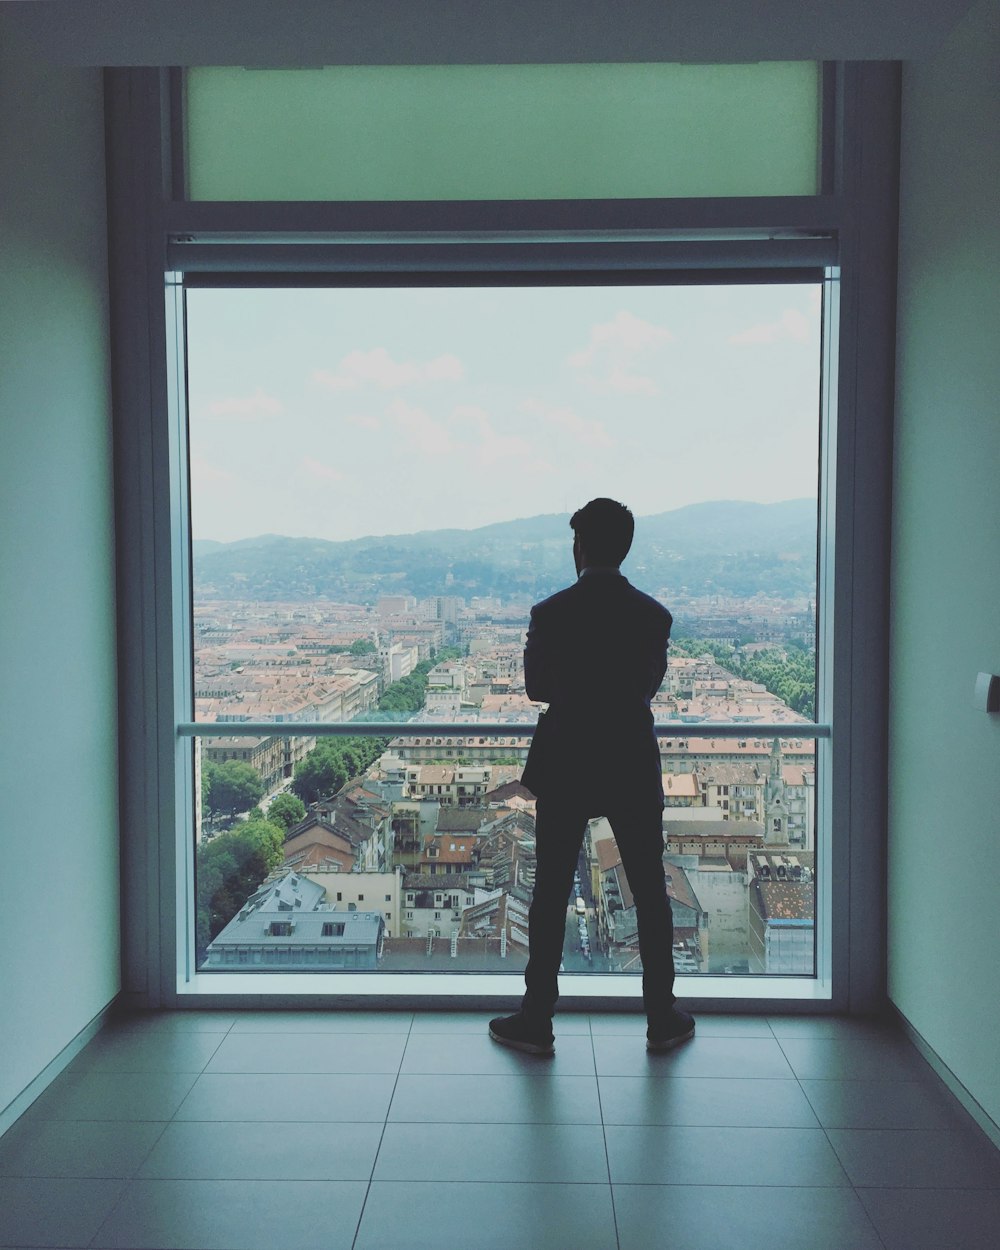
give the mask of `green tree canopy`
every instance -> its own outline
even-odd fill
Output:
[[[248,763],[235,760],[228,760],[218,764],[207,763],[202,769],[203,800],[204,806],[213,813],[233,816],[237,813],[251,809],[260,801],[264,793],[263,781],[258,772]]]
[[[376,647],[373,641],[367,638],[359,638],[353,642],[349,648],[349,653],[354,656],[359,656],[375,653]]]
[[[379,737],[348,736],[324,738],[296,767],[292,787],[293,793],[307,805],[335,794],[350,780],[362,774],[386,749],[387,740]]]
[[[272,870],[280,865],[283,859],[284,826],[255,817],[199,845],[196,853],[197,925],[196,939],[201,957],[208,945],[229,922]]]
[[[290,793],[281,793],[270,803],[267,814],[267,819],[273,823],[280,824],[287,830],[304,819],[306,811],[304,803],[295,795]]]

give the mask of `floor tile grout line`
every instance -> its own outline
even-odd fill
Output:
[[[615,1242],[616,1250],[620,1250],[620,1239],[614,1190],[612,1182],[610,1167],[610,1158],[601,1096],[600,1081],[597,1069],[596,1049],[594,1044],[593,1021],[591,1016],[590,1023],[590,1036],[592,1052],[594,1063],[594,1079],[597,1092],[598,1104],[608,1179],[608,1186],[615,1236]]]
[[[385,1118],[373,1158],[371,1172],[359,1212],[354,1234],[351,1244],[352,1250],[356,1247],[359,1234],[371,1189],[378,1160],[391,1112],[392,1106],[410,1038],[413,1033],[415,1013],[410,1015],[410,1021],[392,1088],[386,1108]]]
[[[809,1098],[808,1094],[802,1083],[803,1078],[799,1077],[781,1043],[781,1039],[776,1037],[777,1042],[787,1063],[792,1070],[799,1090],[816,1119],[828,1145],[844,1174],[856,1202],[862,1211],[878,1243],[884,1250],[888,1249],[870,1213],[862,1200],[857,1187],[854,1183],[830,1136],[827,1129]]]
[[[176,1115],[207,1066],[222,1044],[232,1027],[231,1023],[230,1029],[223,1032],[219,1042],[203,1065],[201,1071],[195,1074],[195,1078],[175,1108],[171,1118],[163,1122],[161,1130],[138,1165],[132,1176],[124,1178],[121,1190],[115,1202],[99,1225],[93,1236],[87,1243],[88,1247],[93,1246],[98,1236],[121,1207],[135,1180],[138,1172],[148,1159],[170,1125],[176,1119]],[[146,1124],[151,1121],[139,1121]],[[157,1075],[174,1075],[161,1073]]]

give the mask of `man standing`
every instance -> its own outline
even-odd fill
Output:
[[[552,1016],[558,997],[557,975],[562,955],[568,900],[588,818],[604,815],[610,821],[636,906],[649,1050],[668,1050],[694,1035],[694,1018],[675,1006],[672,919],[663,868],[661,763],[649,702],[664,678],[671,615],[660,603],[632,587],[618,569],[631,546],[634,529],[633,513],[616,501],[599,497],[571,517],[577,582],[533,607],[524,656],[525,684],[529,698],[550,705],[540,717],[524,771],[522,783],[536,795],[536,879],[529,915],[529,959],[525,974],[526,989],[519,1012],[490,1021],[490,1036],[499,1043],[534,1054],[553,1054]]]

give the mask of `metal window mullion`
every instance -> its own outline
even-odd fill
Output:
[[[173,236],[225,233],[258,236],[275,233],[311,235],[355,234],[361,237],[387,233],[530,232],[631,231],[746,232],[752,230],[775,232],[836,233],[847,218],[847,206],[839,193],[810,196],[589,200],[422,201],[174,201],[164,204],[164,229]]]
[[[210,737],[238,738],[264,735],[278,737],[344,736],[416,738],[444,736],[462,738],[490,737],[531,738],[537,727],[533,724],[478,723],[362,722],[274,722],[270,721],[224,722],[183,721],[176,726],[179,738]],[[711,738],[740,739],[782,738],[824,739],[832,736],[832,726],[827,723],[784,723],[756,724],[661,722],[653,726],[658,737],[674,737],[697,741]]]
[[[188,242],[187,237],[167,242],[168,267],[188,273],[362,273],[438,271],[472,273],[479,276],[516,270],[549,274],[615,270],[623,277],[635,271],[735,270],[749,268],[764,270],[818,269],[837,263],[837,242],[830,235],[796,239],[680,240],[634,240],[522,241],[390,242],[372,240],[361,243],[325,242],[215,242],[210,238]]]

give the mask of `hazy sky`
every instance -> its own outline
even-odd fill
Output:
[[[572,510],[596,494],[617,497],[642,516],[705,500],[738,499],[766,502],[815,495],[817,475],[820,299],[819,286],[772,286],[324,290],[195,290],[188,293],[192,506],[195,537],[229,541],[268,532],[335,539],[445,527],[467,528],[517,517]]]

